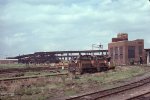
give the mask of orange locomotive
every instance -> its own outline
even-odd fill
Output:
[[[98,71],[102,71],[107,70],[113,68],[114,68],[110,62],[111,58],[109,57],[97,55],[92,56],[90,55],[80,55],[78,58],[70,61],[69,66],[68,68],[71,73],[71,71],[80,72],[78,73],[83,74],[84,72],[91,71],[89,72]]]

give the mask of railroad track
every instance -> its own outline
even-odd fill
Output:
[[[0,69],[0,74],[11,73],[18,72],[22,72],[35,71],[47,70],[51,71],[60,70],[61,68],[62,67],[55,68],[57,67],[30,67],[26,68],[14,68],[4,69]],[[66,66],[65,69],[67,69]]]
[[[143,93],[143,94],[132,97],[126,100],[150,100],[150,92],[146,92],[148,93]]]
[[[5,81],[9,82],[8,81],[21,80],[34,78],[45,77],[53,76],[57,76],[68,75],[68,73],[56,73],[54,74],[49,74],[43,75],[39,75],[25,76],[20,77],[6,78],[2,78],[1,77],[0,82],[7,82]]]
[[[100,91],[95,92],[82,95],[78,96],[74,96],[69,98],[64,98],[67,100],[100,100],[102,98],[106,98],[110,96],[110,95],[114,95],[121,92],[133,89],[144,85],[150,83],[150,77],[148,77],[146,78],[141,80],[131,83],[121,86],[106,90]]]

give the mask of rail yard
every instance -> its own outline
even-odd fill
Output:
[[[112,38],[112,42],[108,44],[108,50],[103,50],[101,45],[97,45],[101,50],[93,50],[71,51],[63,51],[41,52],[36,52],[32,54],[21,55],[14,57],[9,57],[5,59],[0,60],[0,100],[53,100],[139,100],[150,99],[150,64],[149,66],[150,58],[150,49],[144,49],[144,41],[141,39],[134,40],[132,41],[128,41],[128,34],[124,33],[119,33],[116,38]]]
[[[150,27],[150,0],[0,0],[0,76],[0,100],[150,100]]]
[[[2,100],[11,99],[19,99],[23,100],[25,99],[32,100],[33,98],[45,100],[55,100],[59,99],[64,100],[66,99],[71,100],[78,100],[78,98],[83,98],[80,100],[97,100],[102,97],[101,96],[101,95],[105,95],[106,97],[111,95],[115,92],[116,93],[120,93],[124,91],[134,87],[135,88],[141,86],[145,87],[146,82],[149,82],[149,75],[150,71],[148,66],[142,65],[144,66],[131,66],[125,67],[127,66],[119,67],[119,66],[112,70],[109,70],[105,72],[88,73],[82,74],[84,75],[77,74],[75,79],[72,79],[72,76],[69,74],[67,69],[62,70],[61,68],[56,70],[57,69],[51,68],[53,69],[33,70],[31,69],[27,71],[20,71],[19,73],[17,69],[16,71],[12,70],[10,74],[10,70],[11,69],[5,69],[4,73],[1,73],[0,84],[0,88],[1,92],[0,96]],[[96,93],[100,93],[97,91],[101,91],[99,96],[97,97],[95,93],[91,91],[96,91]],[[143,91],[142,94],[138,94],[130,96],[133,98],[137,95],[144,95]],[[134,79],[134,77],[138,77],[133,81],[137,81],[136,82],[129,83],[131,82],[129,81]],[[91,93],[84,92],[87,91],[92,92],[93,96],[87,96],[91,94]],[[127,85],[125,86],[122,84],[126,83]],[[103,93],[101,90],[105,91],[107,91]],[[146,75],[143,73],[147,73]],[[142,83],[138,83],[142,81]]]

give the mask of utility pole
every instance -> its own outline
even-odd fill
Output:
[[[92,50],[94,50],[94,48],[100,48],[98,49],[103,50],[103,45],[100,43],[99,45],[95,44],[92,44]],[[93,54],[94,56],[94,51]]]

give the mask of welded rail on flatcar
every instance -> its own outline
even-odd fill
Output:
[[[26,76],[20,77],[6,78],[2,78],[1,77],[0,82],[4,81],[2,82],[7,81],[20,80],[26,79],[35,78],[44,77],[55,76],[68,75],[68,73],[58,73],[54,74],[50,74],[42,75],[38,75]]]
[[[0,74],[9,73],[18,72],[22,72],[35,71],[39,71],[44,70],[53,71],[62,69],[62,67],[56,67],[58,68],[54,67],[29,67],[27,68],[14,68],[4,69],[0,69]],[[64,68],[65,69],[67,69],[66,65]]]

